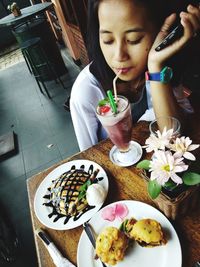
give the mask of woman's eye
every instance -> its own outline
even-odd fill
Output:
[[[127,43],[133,45],[140,43],[140,42],[142,39],[142,37],[138,39],[133,41],[131,40],[127,40]]]
[[[104,44],[109,44],[107,45],[112,44],[113,41],[111,40],[107,40],[109,41],[103,41]]]

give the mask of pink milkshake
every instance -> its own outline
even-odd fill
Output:
[[[121,152],[125,152],[129,150],[129,143],[131,139],[132,122],[130,104],[128,100],[124,97],[122,96],[118,96],[116,105],[117,107],[117,114],[113,113],[112,109],[110,105],[109,101],[104,100],[100,102],[97,108],[97,115],[104,128],[105,128],[111,140],[118,148]],[[100,104],[102,103],[106,103],[104,105]]]
[[[109,154],[111,161],[115,164],[121,166],[130,166],[137,162],[141,157],[142,153],[142,149],[140,145],[135,141],[131,141],[132,123],[132,118],[130,104],[127,98],[119,95],[113,98],[111,91],[107,91],[108,97],[100,101],[97,107],[96,112],[98,118],[103,126],[107,132],[111,140],[114,144]]]

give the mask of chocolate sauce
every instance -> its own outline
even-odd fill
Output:
[[[50,218],[54,216],[53,222],[57,221],[61,218],[65,217],[64,224],[66,224],[71,217],[75,221],[79,219],[83,214],[89,210],[94,208],[94,206],[90,206],[88,205],[85,197],[79,200],[77,205],[74,204],[78,196],[80,191],[80,187],[84,185],[89,179],[93,183],[97,183],[103,179],[103,177],[96,177],[95,176],[97,175],[93,165],[91,164],[87,172],[85,169],[85,165],[81,165],[78,170],[74,164],[70,170],[64,173],[58,178],[52,181],[52,185],[47,189],[49,193],[43,196],[44,200],[45,199],[49,201],[42,204],[52,208],[52,212],[47,216]],[[70,205],[74,205],[71,210],[71,214],[68,213]],[[91,178],[94,177],[94,179]]]

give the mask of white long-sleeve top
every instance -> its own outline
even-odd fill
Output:
[[[70,98],[70,110],[73,124],[80,151],[84,150],[96,144],[103,139],[107,138],[107,134],[99,121],[96,115],[96,109],[98,102],[106,97],[106,94],[101,85],[95,77],[89,70],[89,65],[87,65],[79,74],[76,80],[73,85]],[[147,104],[144,110],[139,119],[140,120],[145,120],[150,121],[155,119],[151,99],[150,86],[149,82],[146,82],[145,92],[146,102]],[[189,103],[188,99],[183,97],[183,88],[174,88],[175,95],[178,101],[183,108],[188,112],[192,112],[192,109]],[[140,99],[137,103],[133,103],[133,106],[140,105]],[[132,116],[135,117],[135,112],[132,112]]]
[[[98,103],[101,99],[105,98],[105,93],[101,85],[89,70],[89,64],[81,71],[76,80],[72,88],[70,99],[70,110],[74,128],[79,147],[81,151],[97,143],[102,139],[106,138],[106,134],[105,131],[98,120],[95,114],[95,111]]]

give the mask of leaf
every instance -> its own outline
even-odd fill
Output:
[[[144,160],[140,162],[135,166],[138,168],[148,170],[150,169],[149,165],[150,167],[150,161],[148,160]]]
[[[91,184],[91,180],[87,180],[79,189],[79,193],[78,198],[79,200],[85,197],[86,196],[86,192],[88,188]]]
[[[149,194],[152,199],[156,199],[160,193],[162,188],[162,186],[158,184],[156,180],[149,180],[148,185],[148,192]]]
[[[183,175],[182,179],[183,179],[184,184],[189,185],[196,185],[200,183],[200,174],[199,174],[192,172],[185,172]]]
[[[98,106],[103,106],[107,104],[108,102],[109,104],[109,102],[108,98],[106,98],[104,99],[100,101],[99,100]]]
[[[166,182],[164,187],[167,189],[173,190],[173,188],[174,190],[177,186],[178,185],[171,180],[167,181],[169,182]]]
[[[126,232],[126,225],[128,221],[128,219],[125,219],[121,224],[119,228],[120,231]]]
[[[86,191],[89,186],[90,184],[91,186],[91,180],[87,180],[79,189],[79,191]]]
[[[78,196],[78,200],[79,200],[85,197],[86,193],[86,191],[80,191]]]

